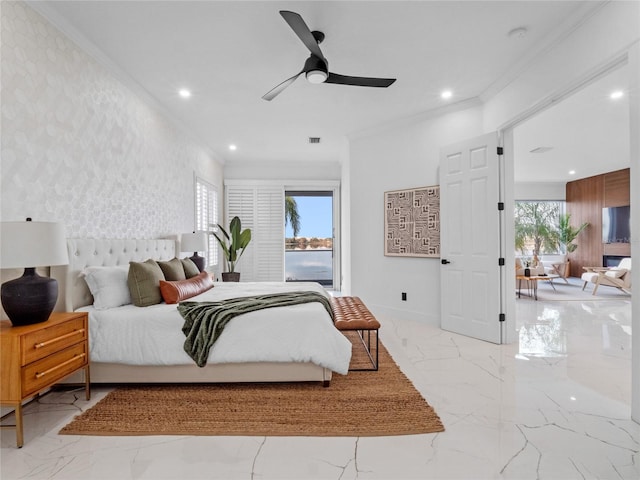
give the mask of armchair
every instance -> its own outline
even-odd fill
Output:
[[[546,254],[540,256],[540,261],[544,268],[545,273],[549,275],[558,275],[567,284],[569,283],[567,279],[570,272],[570,262],[566,254],[552,254],[550,255]]]
[[[626,293],[630,294],[631,282],[631,258],[626,257],[622,259],[618,267],[583,267],[586,271],[582,274],[581,278],[584,282],[582,290],[584,290],[588,283],[594,283],[594,288],[592,294],[595,295],[599,286],[602,285],[615,287]]]

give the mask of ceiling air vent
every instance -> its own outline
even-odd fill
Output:
[[[538,147],[531,150],[530,153],[536,153],[538,154],[547,152],[553,149],[553,147]]]
[[[319,138],[321,137],[310,137],[308,138],[309,144],[319,144],[321,139]]]

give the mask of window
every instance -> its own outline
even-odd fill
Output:
[[[307,281],[317,282],[326,287],[332,288],[334,279],[333,265],[334,261],[333,235],[334,230],[333,221],[333,191],[297,191],[287,190],[285,194],[285,278],[286,282]]]
[[[516,251],[523,255],[529,255],[538,256],[544,253],[557,253],[560,247],[559,238],[559,217],[564,212],[565,202],[559,201],[516,201],[514,214],[515,224],[515,243]]]
[[[276,281],[281,282],[285,280],[285,193],[301,196],[324,196],[332,202],[334,226],[339,224],[339,182],[329,181],[308,183],[301,181],[289,186],[280,181],[270,181],[232,180],[225,180],[225,207],[226,223],[235,216],[240,217],[243,229],[250,228],[252,232],[252,239],[238,264],[237,271],[241,272],[241,281]],[[333,241],[333,249],[320,255],[333,255],[333,263],[332,267],[333,277],[330,281],[334,288],[340,285],[338,241]],[[312,232],[311,236],[323,235],[331,237],[333,232],[329,229],[328,233],[316,234]],[[333,236],[339,239],[339,234]]]
[[[218,219],[218,193],[216,188],[212,185],[196,177],[195,200],[195,225],[196,231],[203,231],[210,232],[217,229]],[[218,267],[218,249],[214,235],[208,235],[208,249],[206,253],[207,266],[212,267]]]

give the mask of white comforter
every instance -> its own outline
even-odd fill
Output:
[[[231,320],[210,351],[208,363],[261,362],[311,362],[341,374],[347,373],[351,355],[351,344],[334,326],[329,315],[320,303],[314,302],[299,305],[266,309],[241,315]],[[163,304],[143,308],[129,305],[107,310],[97,310],[92,307],[85,307],[78,310],[89,312],[90,351],[91,361],[97,362],[139,365],[169,365],[196,364],[183,349],[185,337],[181,329],[184,321],[175,305]],[[279,292],[309,290],[328,295],[319,284],[311,283],[242,282],[238,283],[216,283],[214,288],[188,301],[216,301],[231,298]]]

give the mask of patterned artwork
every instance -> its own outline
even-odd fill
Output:
[[[394,256],[427,257],[434,258],[440,257],[440,190],[438,185],[407,190],[385,192],[385,256]]]

